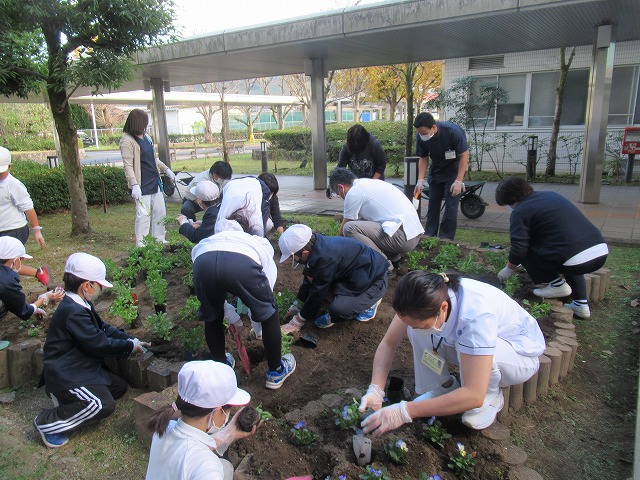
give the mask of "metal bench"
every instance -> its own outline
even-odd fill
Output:
[[[245,140],[226,140],[227,148],[229,149],[233,148],[236,154],[237,153],[244,153],[245,149],[244,147],[245,145]]]

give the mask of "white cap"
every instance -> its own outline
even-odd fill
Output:
[[[178,394],[185,401],[193,405],[203,408],[215,408],[227,405],[245,405],[250,401],[251,397],[249,393],[237,387],[237,381],[235,373],[231,367],[226,364],[209,360],[204,361],[192,361],[185,364],[178,373]]]
[[[106,268],[103,262],[98,258],[92,255],[82,252],[78,252],[69,256],[66,262],[64,272],[72,274],[83,280],[96,282],[105,287],[112,287],[113,285],[105,279],[106,273]]]
[[[0,173],[2,173],[6,172],[11,164],[11,155],[9,151],[9,150],[4,147],[0,147]]]
[[[303,224],[293,225],[283,232],[278,241],[282,255],[279,263],[281,263],[288,259],[290,256],[299,251],[308,243],[311,238],[313,232],[312,232],[311,228]]]
[[[2,236],[4,237],[0,237],[0,259],[7,260],[9,259],[22,258],[30,259],[34,257],[27,254],[24,245],[17,238],[6,236]]]
[[[196,186],[190,189],[191,194],[202,201],[211,201],[216,200],[219,196],[219,189],[217,185],[210,181],[205,180],[198,182]]]

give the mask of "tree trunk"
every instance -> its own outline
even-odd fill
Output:
[[[558,84],[556,88],[555,107],[554,116],[550,139],[545,176],[554,176],[557,157],[557,145],[559,133],[561,117],[563,108],[563,96],[569,68],[575,55],[575,47],[573,48],[568,60],[566,62],[566,51],[564,47],[560,47],[560,74]]]
[[[59,136],[61,153],[64,166],[66,182],[70,197],[72,230],[71,236],[83,235],[91,232],[87,206],[86,194],[84,189],[83,174],[79,156],[77,133],[72,119],[70,106],[66,99],[66,90],[62,86],[50,84],[47,89],[50,105],[56,128]]]
[[[416,67],[413,63],[405,64],[405,83],[406,93],[407,115],[406,126],[407,124],[405,144],[405,156],[412,156],[413,147],[414,131],[413,123],[414,119],[414,100],[413,83]]]

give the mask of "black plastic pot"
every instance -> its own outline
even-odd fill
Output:
[[[398,403],[403,400],[404,386],[404,379],[398,377],[392,376],[389,377],[389,381],[386,393],[390,403]]]
[[[164,304],[160,305],[154,305],[155,312],[156,314],[161,313],[166,313],[166,305]]]

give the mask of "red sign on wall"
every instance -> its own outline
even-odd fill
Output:
[[[624,129],[624,134],[622,142],[622,154],[640,154],[640,127],[628,127]]]

